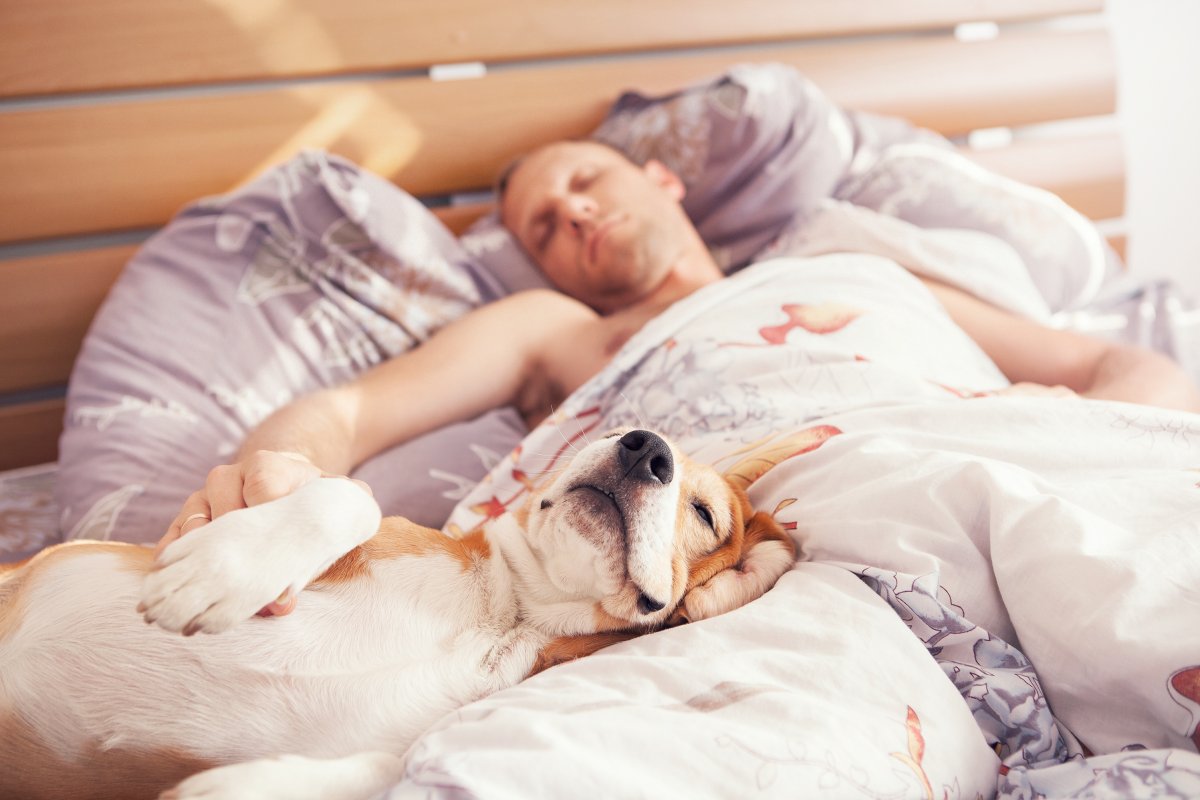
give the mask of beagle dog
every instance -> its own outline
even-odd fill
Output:
[[[56,546],[0,574],[0,798],[246,797],[321,798],[372,797],[402,777],[405,751],[421,732],[446,713],[551,666],[637,635],[730,610],[764,593],[795,560],[794,544],[769,514],[753,512],[745,494],[711,467],[692,462],[652,431],[619,430],[585,447],[519,509],[458,540],[398,517],[382,519],[373,498],[350,480],[318,478],[277,501],[229,513],[169,545],[156,561],[148,548],[114,543],[76,542]],[[307,588],[292,615],[265,619],[255,614],[288,587]]]

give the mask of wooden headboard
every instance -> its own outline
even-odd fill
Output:
[[[66,380],[89,322],[114,278],[140,242],[193,198],[227,191],[305,147],[328,148],[382,174],[430,204],[454,230],[461,230],[487,207],[481,196],[501,163],[539,143],[588,133],[621,90],[665,91],[718,72],[734,62],[776,60],[796,65],[846,107],[905,116],[963,143],[988,139],[992,146],[969,151],[982,165],[1053,191],[1094,220],[1114,220],[1123,215],[1125,191],[1120,139],[1114,123],[1116,71],[1099,0],[752,0],[738,3],[709,0],[403,0],[125,0],[119,4],[82,0],[0,0],[0,340],[0,469],[55,459]]]

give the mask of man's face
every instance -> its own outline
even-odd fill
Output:
[[[503,202],[502,220],[555,286],[606,314],[642,299],[661,284],[684,251],[686,238],[681,227],[690,225],[679,204],[684,189],[676,176],[656,161],[641,168],[607,146],[584,142],[563,142],[537,150],[520,163],[511,176]]]

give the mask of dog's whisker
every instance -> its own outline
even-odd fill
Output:
[[[640,428],[646,429],[649,427],[638,411],[636,406],[623,390],[618,390],[619,395],[624,401],[636,419]]]
[[[578,446],[570,440],[559,426],[555,426],[555,429],[574,455],[579,452]],[[552,408],[552,414],[553,412],[553,406]]]
[[[591,445],[592,441],[588,435],[589,428],[585,428],[580,431],[579,435],[581,436],[584,441],[586,445]]]

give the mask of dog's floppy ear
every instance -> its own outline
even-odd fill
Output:
[[[689,589],[667,622],[668,626],[674,626],[718,615],[741,606],[763,595],[796,560],[796,547],[789,536],[770,514],[760,511],[751,513],[744,526],[741,557],[735,564],[718,572],[706,581]],[[743,507],[748,511],[750,505],[746,500]]]

